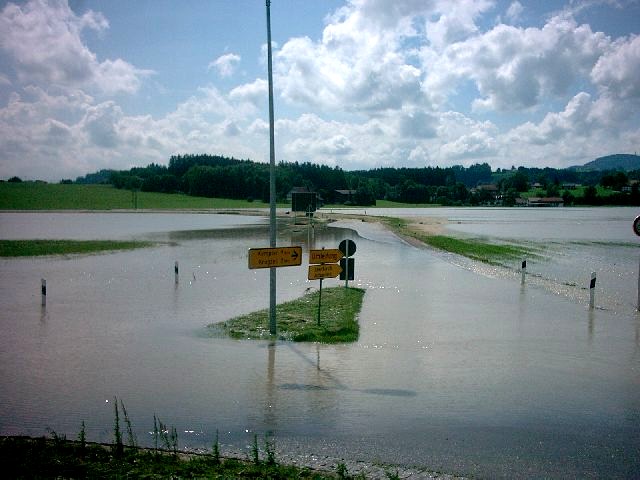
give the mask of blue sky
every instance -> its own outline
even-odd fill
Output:
[[[321,163],[349,170],[391,166],[451,166],[487,162],[494,168],[516,165],[565,168],[611,153],[633,153],[640,150],[640,0],[505,1],[481,0],[271,0],[276,129],[277,160]],[[103,168],[123,169],[155,163],[166,164],[172,154],[209,153],[267,162],[269,155],[266,70],[266,14],[263,0],[135,0],[36,0],[0,3],[0,176],[53,181],[80,176]]]

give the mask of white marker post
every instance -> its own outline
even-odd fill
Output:
[[[175,261],[174,268],[175,284],[178,284],[179,282],[179,262],[177,261]]]
[[[590,289],[590,297],[589,308],[593,310],[595,303],[595,294],[596,276],[596,272],[592,272],[591,274]]]
[[[46,306],[46,300],[47,292],[46,281],[45,279],[41,279],[41,304],[42,306]]]
[[[521,285],[524,285],[525,283],[525,277],[526,273],[527,263],[526,259],[524,260],[522,260],[521,267]]]

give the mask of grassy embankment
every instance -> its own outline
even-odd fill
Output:
[[[278,337],[285,340],[328,343],[353,342],[357,340],[359,333],[359,325],[357,321],[357,316],[360,310],[365,292],[363,289],[355,288],[332,287],[322,289],[320,324],[318,324],[318,309],[319,291],[312,292],[298,299],[277,305],[276,309]],[[269,331],[269,310],[265,309],[219,323],[209,325],[210,332],[213,336],[222,333],[236,339],[266,339],[271,338]]]
[[[490,264],[495,264],[507,261],[535,256],[533,250],[520,245],[504,244],[496,244],[477,239],[466,239],[442,235],[435,235],[427,233],[414,226],[408,220],[392,217],[380,217],[382,222],[389,228],[401,236],[415,239],[434,248],[467,257],[471,259]]]

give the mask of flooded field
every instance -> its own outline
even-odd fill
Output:
[[[70,214],[0,213],[0,238],[131,238],[156,240],[159,246],[143,250],[62,258],[0,259],[0,434],[44,435],[46,427],[75,438],[84,419],[89,440],[111,440],[114,394],[124,401],[139,441],[150,445],[154,414],[178,429],[181,447],[210,447],[218,429],[223,447],[243,449],[258,435],[273,432],[279,453],[420,466],[446,472],[490,478],[571,477],[633,478],[640,469],[640,318],[635,310],[639,248],[630,227],[635,209],[564,209],[562,214],[512,209],[520,217],[478,209],[440,209],[423,212],[380,212],[387,215],[446,215],[457,232],[514,241],[533,241],[549,245],[539,260],[531,262],[532,281],[521,287],[517,273],[502,273],[430,250],[412,247],[371,222],[343,223],[310,237],[304,229],[277,242],[303,246],[303,266],[278,269],[278,302],[296,298],[319,283],[306,280],[307,248],[335,248],[342,238],[357,242],[355,284],[366,288],[359,342],[347,345],[290,344],[207,338],[204,325],[268,306],[268,271],[247,269],[247,248],[268,246],[268,234],[264,218],[232,215],[182,214]],[[600,276],[599,308],[588,310],[576,261],[587,251]],[[47,307],[40,306],[40,278],[48,279]],[[174,261],[180,261],[180,282],[174,284]],[[549,284],[566,285],[555,293]]]

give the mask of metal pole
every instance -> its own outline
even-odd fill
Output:
[[[345,255],[345,288],[348,288],[349,274],[349,255]],[[346,250],[348,254],[349,252],[349,244],[347,241],[347,246]]]
[[[275,156],[274,123],[273,89],[272,66],[272,54],[270,16],[270,0],[266,0],[267,34],[268,70],[269,112],[270,136],[270,248],[276,248],[276,193],[275,170]],[[269,327],[271,335],[275,335],[277,330],[276,315],[276,267],[270,267],[270,304]]]
[[[318,327],[320,324],[320,319],[321,305],[322,287],[322,283],[323,279],[321,277],[320,280],[319,296],[318,309],[318,316],[317,321]]]

